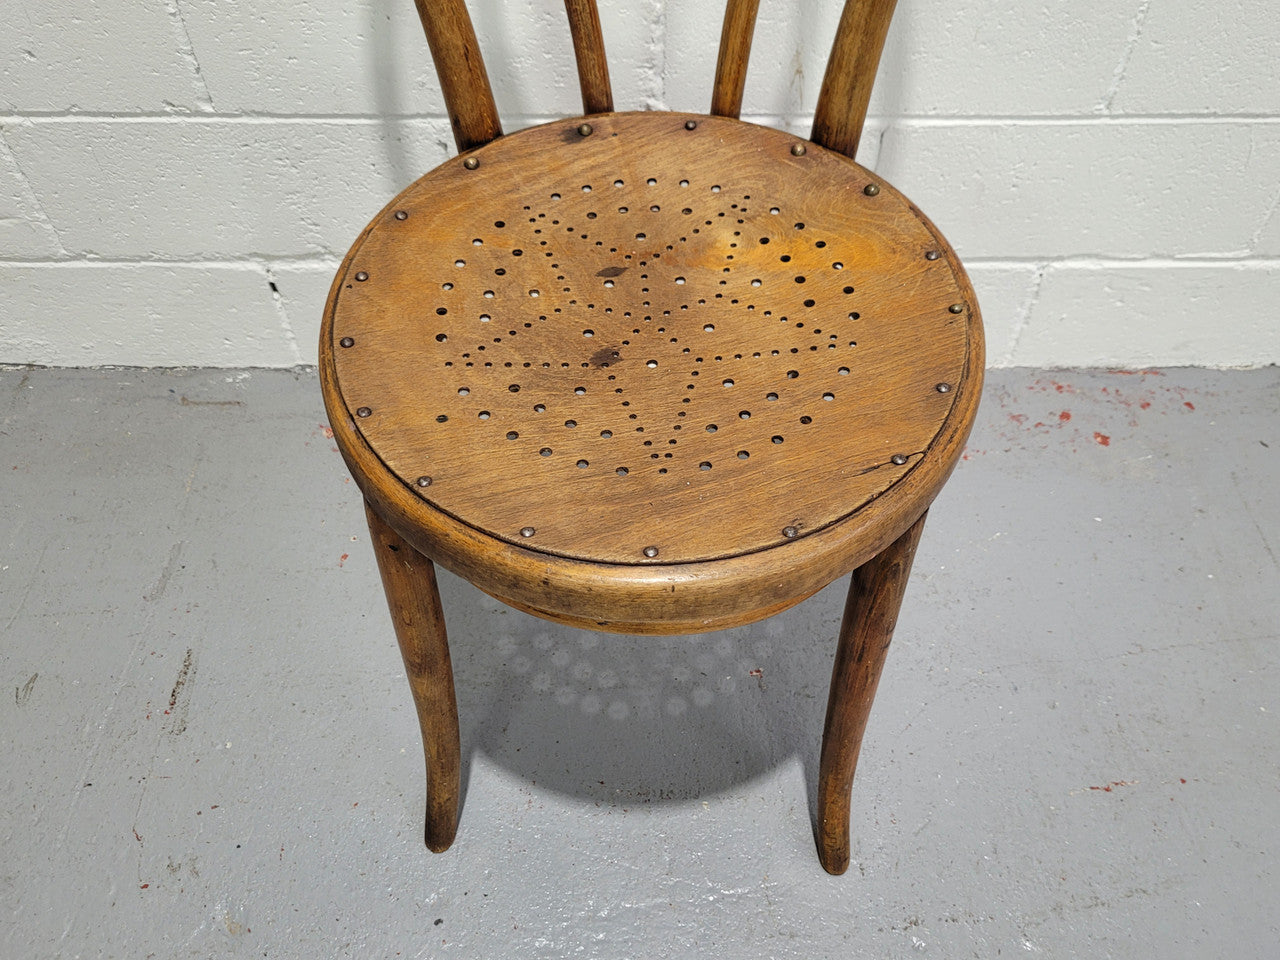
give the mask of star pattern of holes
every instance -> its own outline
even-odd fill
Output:
[[[677,176],[664,185],[655,176],[632,181],[619,177],[544,191],[451,251],[454,278],[427,292],[421,321],[437,327],[435,365],[466,381],[442,416],[468,416],[499,440],[525,444],[531,457],[626,479],[647,468],[662,476],[676,471],[706,474],[779,449],[793,430],[810,428],[841,394],[853,394],[850,375],[862,318],[857,306],[856,253],[825,232],[746,191]],[[733,396],[738,429],[712,458],[697,444],[684,456],[680,444],[687,430],[720,430],[725,400],[707,396],[717,389]],[[585,440],[614,439],[605,447]]]

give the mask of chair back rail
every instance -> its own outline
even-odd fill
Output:
[[[759,0],[728,0],[723,22],[712,96],[711,114],[737,119],[741,111],[748,61],[751,47]]]
[[[606,55],[598,9],[595,0],[564,0],[572,38],[585,114],[612,112],[614,108]]]
[[[811,140],[853,158],[856,153],[875,76],[896,0],[846,0],[818,97]],[[415,0],[435,65],[459,151],[474,149],[502,135],[500,120],[465,0]],[[759,0],[728,0],[723,24],[712,97],[711,114],[736,118],[740,115],[747,68]],[[613,111],[613,99],[596,0],[565,0],[585,114]]]
[[[853,158],[856,153],[866,115],[870,95],[896,0],[846,0],[826,69],[816,108],[811,140]]]

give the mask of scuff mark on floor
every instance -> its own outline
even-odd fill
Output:
[[[169,705],[165,712],[166,716],[170,716],[170,734],[176,737],[184,733],[187,726],[190,701],[190,687],[195,677],[195,667],[194,652],[192,648],[188,648],[179,671],[169,699]]]
[[[19,688],[15,688],[15,704],[20,707],[26,703],[30,696],[38,676],[38,671],[30,677],[23,686]]]

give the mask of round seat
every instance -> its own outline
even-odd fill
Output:
[[[346,257],[330,293],[321,345],[323,394],[339,446],[364,494],[410,544],[508,603],[560,621],[630,632],[684,632],[753,621],[797,602],[877,554],[925,511],[958,460],[977,405],[983,362],[981,327],[972,291],[953,251],[929,221],[890,185],[844,156],[783,133],[725,118],[635,112],[561,121],[499,138],[424,175],[377,215]]]

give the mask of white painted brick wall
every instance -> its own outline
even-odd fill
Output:
[[[364,223],[394,192],[453,152],[446,118],[411,0],[0,0],[0,363],[285,366],[314,362],[320,311],[336,263]],[[1021,0],[899,0],[859,158],[909,193],[946,232],[968,264],[982,303],[992,365],[1256,365],[1280,360],[1280,5],[1250,0],[1101,0],[1032,5]],[[707,109],[723,3],[686,0],[600,0],[619,109]],[[507,130],[580,110],[570,44],[560,0],[469,0]],[[762,0],[743,117],[807,133],[840,0]]]

